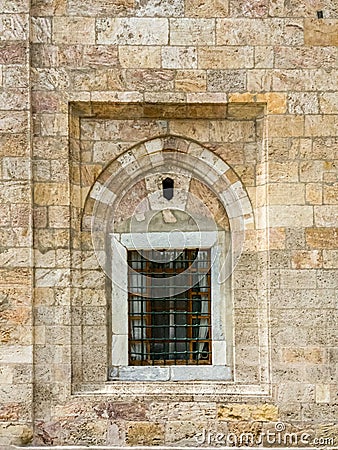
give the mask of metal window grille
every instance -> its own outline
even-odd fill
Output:
[[[129,277],[129,365],[205,364],[211,364],[211,293],[210,250],[190,249],[183,250],[141,251],[128,251]]]

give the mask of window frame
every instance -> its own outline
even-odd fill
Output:
[[[202,381],[206,380],[223,381],[230,381],[232,377],[232,351],[230,343],[232,314],[229,310],[231,299],[230,279],[219,281],[219,276],[224,268],[225,253],[226,245],[229,241],[226,231],[206,231],[204,232],[161,232],[139,233],[115,233],[110,235],[111,243],[112,282],[111,289],[112,312],[111,317],[111,359],[109,371],[109,380],[132,381]],[[141,366],[129,365],[128,344],[129,335],[128,316],[128,271],[127,254],[128,250],[139,250],[184,248],[191,249],[198,248],[211,249],[211,295],[212,363],[208,365],[195,365]]]

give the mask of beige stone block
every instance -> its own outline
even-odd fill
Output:
[[[294,162],[277,162],[271,161],[269,164],[269,179],[271,183],[276,182],[281,182],[285,183],[298,181],[298,164]]]
[[[228,4],[228,0],[186,0],[185,5],[185,15],[188,17],[199,17],[203,18],[216,17],[216,18],[220,17],[224,17],[228,16],[228,11],[229,7]]]
[[[192,92],[198,92],[206,90],[206,71],[202,70],[177,70],[175,81],[175,91]]]
[[[257,68],[272,68],[274,64],[274,47],[270,46],[256,46],[254,50],[254,67]]]
[[[170,19],[170,45],[184,45],[182,46],[193,45],[215,45],[215,19],[192,19],[184,18],[182,19]]]
[[[286,93],[262,93],[258,94],[244,93],[234,93],[229,95],[229,102],[238,103],[236,102],[245,103],[267,103],[267,112],[270,114],[284,114],[286,111]]]
[[[288,183],[280,183],[276,184],[271,184],[268,186],[269,204],[274,205],[290,205],[294,204],[303,205],[305,202],[305,188],[304,184]]]
[[[248,68],[253,67],[253,48],[247,47],[227,47],[217,46],[215,47],[202,47],[198,49],[198,67],[201,69],[225,69]]]
[[[307,251],[293,251],[291,254],[291,260],[292,268],[299,269],[303,269],[318,268],[322,267],[323,261],[322,252],[318,250]]]
[[[278,421],[278,407],[272,404],[258,404],[258,405],[238,403],[230,403],[230,404],[218,406],[217,417],[219,420],[238,421],[246,421],[250,420],[265,421]]]
[[[300,181],[311,182],[317,182],[322,181],[323,177],[323,173],[325,172],[326,165],[324,161],[303,161],[305,162],[300,162],[299,170],[300,176]]]
[[[95,17],[96,16],[101,17],[105,17],[128,16],[136,10],[134,10],[135,4],[135,0],[115,0],[111,1],[103,0],[95,0],[95,3],[91,0],[68,0],[66,5],[68,14],[72,15],[87,16]],[[61,0],[55,0],[58,2]]]
[[[276,115],[268,117],[267,125],[269,137],[293,137],[302,136],[304,133],[304,118],[300,116],[288,115]]]
[[[3,158],[2,163],[2,173],[3,179],[8,180],[28,180],[30,175],[30,163],[29,159],[25,158],[15,158],[9,157],[11,158]]]
[[[70,214],[69,207],[65,206],[49,206],[48,209],[49,226],[52,228],[65,228],[69,227],[70,223]]]
[[[328,93],[321,93],[319,96],[320,109],[321,113],[326,114],[338,114],[338,97],[336,93],[326,92]]]
[[[64,136],[68,136],[68,114],[60,114],[41,114],[41,123],[40,121],[41,129],[41,135],[44,136],[60,136],[60,137]]]
[[[316,396],[316,403],[330,403],[331,398],[330,395],[330,385],[326,384],[316,384],[316,388],[315,392]]]
[[[126,433],[126,441],[128,445],[159,445],[164,444],[164,425],[160,423],[138,422],[132,422],[128,427]]]
[[[260,17],[266,17],[268,13],[268,0],[262,0],[259,1],[255,0],[230,0],[230,12],[232,17],[253,17],[251,18]]]
[[[187,96],[187,102],[190,103],[226,103],[228,98],[226,93],[222,92],[208,93],[210,92],[203,92],[189,93],[188,91]]]
[[[324,249],[338,249],[338,228],[310,228],[306,230],[306,241],[307,245],[311,248]]]
[[[316,93],[291,93],[288,97],[288,110],[289,114],[318,114],[319,110],[319,105],[318,98]]]
[[[122,68],[161,68],[161,47],[157,46],[119,46],[119,60]]]
[[[169,133],[176,135],[186,136],[192,139],[202,142],[207,142],[209,139],[209,121],[205,120],[172,120],[169,124]]]
[[[210,121],[210,140],[214,142],[238,142],[236,141],[246,142],[255,141],[255,127],[253,121],[234,121]]]
[[[338,122],[338,115],[325,115],[327,116],[319,115],[309,115],[305,117],[305,136],[336,136],[337,132]]]
[[[34,186],[34,201],[36,204],[41,206],[46,205],[68,205],[69,201],[69,191],[68,186],[64,184],[50,183],[41,183]]]
[[[0,110],[6,111],[7,110],[24,110],[28,108],[28,94],[27,90],[21,89],[11,90],[13,89],[7,89],[6,91],[0,92]]]
[[[32,17],[31,22],[31,39],[33,43],[51,43],[52,35],[52,23],[50,17]]]
[[[319,227],[333,227],[337,225],[338,211],[338,205],[325,205],[323,206],[314,206],[314,215],[315,225]]]
[[[96,21],[97,43],[100,44],[138,45],[164,45],[168,44],[168,32],[169,34],[168,20],[163,18],[98,18]]]
[[[309,269],[295,269],[291,270],[280,270],[280,284],[281,288],[294,288],[296,285],[298,289],[316,289],[316,271]]]
[[[265,46],[288,45],[302,45],[303,33],[300,24],[299,28],[297,21],[293,21],[289,19],[281,19],[235,18],[231,18],[221,19],[217,20],[216,31],[216,45],[244,45]]]
[[[309,227],[313,226],[313,206],[304,206],[292,205],[290,206],[273,206],[269,207],[269,223],[271,227],[288,227],[292,228],[301,227]]]
[[[337,269],[338,267],[338,250],[323,250],[323,267],[327,269],[332,269],[330,268]]]
[[[330,69],[336,66],[336,61],[337,55],[335,47],[328,47],[324,48],[299,46],[300,47],[281,46],[279,47],[275,47],[275,62],[274,67],[278,68],[293,69],[302,69],[323,68]]]
[[[162,47],[162,67],[170,69],[197,69],[197,51],[195,47],[177,47],[171,46],[169,47]]]
[[[29,22],[27,14],[4,14],[0,16],[0,41],[15,41],[26,40],[28,37],[28,22]]]
[[[307,183],[306,186],[306,192],[305,196],[306,200],[306,203],[314,205],[321,205],[323,200],[322,201],[323,197],[322,186],[317,183]]]
[[[296,348],[283,348],[283,360],[288,363],[312,364],[322,364],[325,360],[325,350],[315,347],[300,347]]]
[[[322,46],[338,46],[338,19],[305,19],[304,24],[304,41],[305,45]]]
[[[27,112],[21,111],[0,111],[0,128],[3,133],[23,133],[27,130],[28,122]]]
[[[54,16],[53,19],[53,42],[57,44],[95,44],[95,18],[87,17],[74,17]]]
[[[335,183],[331,185],[324,185],[324,190],[323,194],[324,198],[324,204],[338,204],[338,183]]]

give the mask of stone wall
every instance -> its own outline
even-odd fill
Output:
[[[308,445],[315,444],[313,439],[337,437],[337,281],[338,231],[337,48],[338,24],[336,0],[115,0],[31,0],[0,0],[0,180],[1,343],[0,358],[0,445],[122,445],[197,445],[205,437],[204,445],[217,445],[216,434],[240,436],[241,431],[250,433],[268,445],[265,433],[279,431],[310,435]],[[233,275],[234,381],[204,391],[196,382],[176,389],[158,383],[151,389],[107,382],[110,304],[109,285],[94,255],[90,233],[83,222],[92,208],[89,192],[106,167],[130,148],[157,137],[168,140],[179,135],[180,141],[195,142],[218,155],[231,167],[232,181],[240,180],[250,200],[255,221],[246,231],[242,257]]]

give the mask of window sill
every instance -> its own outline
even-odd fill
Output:
[[[114,366],[109,369],[109,381],[154,381],[158,382],[173,381],[230,381],[232,378],[231,368],[227,366],[205,365],[198,365],[194,366],[188,365],[174,365],[165,367],[147,366]]]

